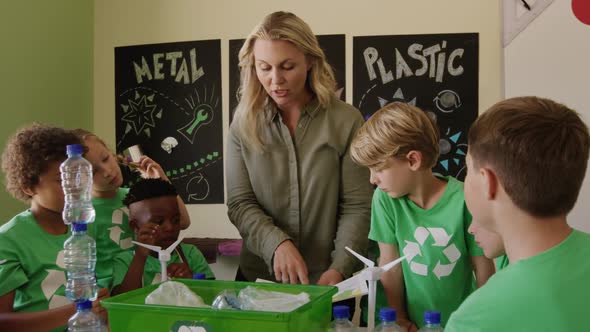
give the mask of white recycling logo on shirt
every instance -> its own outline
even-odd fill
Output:
[[[46,269],[47,274],[41,282],[41,290],[45,298],[48,302],[48,308],[51,309],[63,306],[67,304],[72,303],[65,296],[56,294],[56,293],[61,287],[65,287],[66,281],[66,275],[64,270],[50,269]],[[64,254],[64,250],[60,250],[57,254],[56,257],[55,265],[60,268],[65,269]],[[0,260],[0,265],[6,263],[8,259]]]
[[[127,249],[133,247],[132,238],[130,237],[125,239],[121,239],[122,230],[121,226],[123,222],[123,218],[124,214],[128,216],[128,209],[124,207],[119,209],[114,210],[112,216],[112,224],[117,224],[109,229],[109,236],[111,240],[119,245],[123,249]]]
[[[71,303],[65,296],[56,294],[58,289],[66,284],[66,276],[64,270],[58,270],[48,269],[47,272],[48,273],[44,280],[41,283],[41,287],[45,297],[49,303],[49,309],[55,308]],[[60,250],[56,256],[56,260],[55,264],[59,267],[65,269],[64,256],[64,250]]]
[[[429,265],[413,261],[416,256],[422,256],[421,250],[427,238],[431,235],[434,240],[432,247],[445,247],[442,250],[443,254],[449,259],[450,264],[442,264],[439,259],[432,271],[439,280],[444,277],[449,276],[452,272],[457,262],[461,256],[461,252],[459,251],[454,243],[449,244],[453,234],[448,235],[444,229],[439,227],[417,227],[414,233],[414,238],[417,242],[405,240],[406,244],[402,251],[409,265],[412,272],[419,275],[427,276],[429,272]]]

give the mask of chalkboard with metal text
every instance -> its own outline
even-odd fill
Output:
[[[160,164],[186,204],[224,203],[223,163],[222,159],[223,153],[221,91],[221,55],[220,40],[206,40],[117,47],[115,49],[115,65],[116,149],[118,154],[132,145],[139,145],[145,154]],[[124,185],[128,186],[138,180],[137,173],[126,171],[124,175]]]

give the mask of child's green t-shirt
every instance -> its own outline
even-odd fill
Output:
[[[204,273],[207,279],[214,279],[215,277],[202,253],[193,245],[181,243],[180,246],[190,268],[193,273]],[[125,277],[134,255],[134,251],[125,251],[115,257],[113,268],[113,288],[121,284]],[[150,255],[147,258],[144,269],[143,278],[143,286],[157,283],[161,281],[161,266],[158,259]],[[171,258],[167,265],[174,263],[178,263],[183,262],[176,249],[171,256]]]
[[[590,285],[589,281],[590,271],[590,234],[574,230],[567,238],[556,246],[535,256],[512,263],[492,276],[485,285],[468,297],[458,310],[454,312],[444,332],[482,331],[576,331],[587,330],[587,307],[590,296]]]
[[[68,233],[61,235],[51,235],[41,228],[31,212],[27,210],[17,215],[8,222],[0,227],[0,296],[15,290],[13,309],[16,312],[33,312],[44,311],[72,303],[65,296],[66,275],[65,270],[63,244],[72,235],[68,227]],[[63,331],[64,327],[56,330]]]
[[[450,315],[476,287],[470,256],[480,256],[484,253],[476,244],[473,236],[467,231],[471,221],[471,216],[464,203],[463,184],[452,177],[443,177],[447,184],[442,196],[434,206],[426,210],[419,207],[406,196],[393,199],[386,193],[378,189],[374,192],[369,239],[379,242],[398,245],[400,256],[408,256],[402,263],[402,268],[405,286],[407,307],[409,318],[421,328],[423,324],[423,313],[427,310],[437,310],[441,312],[441,319],[443,327]]]
[[[118,254],[133,247],[133,232],[130,228],[128,222],[128,209],[123,205],[122,201],[128,192],[128,188],[119,188],[115,196],[111,198],[93,198],[92,201],[96,214],[95,221],[88,226],[88,235],[94,238],[96,242],[97,254],[97,261],[95,270],[97,278],[97,283],[100,288],[110,288],[112,283],[113,261]]]

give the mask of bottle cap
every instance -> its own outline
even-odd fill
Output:
[[[397,317],[396,310],[392,308],[381,308],[379,314],[379,318],[381,321],[394,322],[395,322]]]
[[[334,306],[333,309],[333,315],[335,319],[341,319],[345,318],[348,319],[349,315],[349,307],[347,306],[341,305],[339,306]]]
[[[76,155],[81,155],[84,151],[84,149],[82,145],[80,144],[72,144],[66,146],[67,155],[69,156]]]
[[[87,230],[87,224],[85,223],[74,222],[73,224],[72,222],[72,232],[76,232],[85,231]]]
[[[441,319],[439,311],[425,311],[424,314],[424,320],[425,324],[440,324]]]
[[[194,273],[192,279],[203,280],[207,279],[206,278],[206,274],[202,273]]]
[[[77,311],[86,310],[92,308],[92,302],[89,300],[83,300],[76,302],[76,307]]]

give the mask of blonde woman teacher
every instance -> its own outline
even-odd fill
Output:
[[[334,95],[336,85],[333,72],[310,27],[295,14],[284,12],[275,12],[265,17],[249,36],[239,53],[239,63],[241,71],[240,99],[229,133],[226,165],[229,218],[239,231],[244,240],[236,279],[252,281],[261,278],[286,283],[333,285],[348,277],[358,267],[357,260],[344,250],[345,245],[362,252],[366,250],[372,191],[368,170],[353,163],[349,155],[350,142],[364,121],[360,112],[353,107],[337,99]]]

